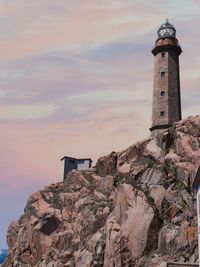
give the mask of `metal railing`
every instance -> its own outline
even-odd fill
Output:
[[[168,262],[167,267],[198,267],[199,265],[198,264],[186,263],[175,263],[171,262],[173,263],[169,263]]]

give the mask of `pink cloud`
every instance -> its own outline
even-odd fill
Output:
[[[199,80],[198,33],[199,18],[195,15],[199,12],[196,1],[190,1],[183,0],[186,5],[180,10],[179,5],[173,1],[163,4],[163,1],[101,0],[68,0],[43,0],[31,1],[13,0],[0,3],[0,14],[2,18],[0,30],[0,49],[1,53],[0,72],[0,121],[1,152],[0,159],[1,179],[0,179],[2,195],[12,194],[13,199],[24,193],[39,189],[43,185],[59,181],[62,176],[62,167],[60,159],[65,154],[80,157],[92,157],[95,161],[101,155],[108,153],[113,150],[121,150],[138,140],[149,135],[148,129],[151,123],[151,103],[153,80],[153,56],[150,51],[156,37],[156,30],[168,15],[178,28],[177,35],[183,48],[183,54],[181,58],[182,90],[184,114],[189,115],[195,114],[199,109]],[[46,106],[51,106],[51,112],[44,113]],[[20,210],[25,203],[20,202]],[[32,116],[26,117],[30,110]],[[39,111],[40,117],[35,116]],[[1,119],[6,114],[7,118]]]

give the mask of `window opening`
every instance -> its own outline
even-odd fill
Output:
[[[70,165],[71,164],[75,164],[76,163],[75,160],[69,160]]]
[[[84,164],[85,161],[84,160],[80,160],[79,158],[78,163],[79,164]]]
[[[160,95],[163,96],[165,95],[165,91],[161,91]]]
[[[161,73],[161,77],[164,77],[165,76],[165,72],[163,70]]]

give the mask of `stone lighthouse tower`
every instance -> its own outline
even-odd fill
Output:
[[[173,25],[166,19],[166,22],[160,26],[157,33],[158,37],[153,48],[152,52],[155,57],[154,81],[153,92],[153,100],[152,121],[152,125],[150,131],[153,133],[169,128],[174,122],[181,120],[181,108],[180,85],[179,60],[179,55],[181,54],[182,50],[176,38],[176,31]]]

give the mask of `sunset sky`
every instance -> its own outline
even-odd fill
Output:
[[[113,151],[119,151],[148,136],[151,123],[151,116],[153,73],[153,56],[150,51],[156,39],[156,31],[167,17],[177,30],[177,36],[183,50],[180,61],[181,67],[181,80],[183,117],[200,114],[200,54],[199,50],[200,38],[200,0],[57,0],[0,0],[0,147],[0,209],[1,213],[0,228],[0,249],[6,248],[6,231],[10,222],[17,219],[22,213],[28,197],[31,192],[38,190],[51,183],[62,181],[62,165],[59,159],[66,154],[76,157],[91,157],[95,163],[98,157]]]

